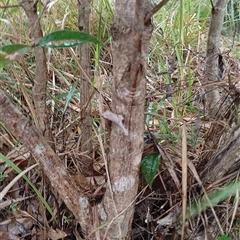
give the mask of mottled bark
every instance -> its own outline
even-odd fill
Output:
[[[217,81],[221,79],[222,75],[221,63],[219,61],[221,57],[219,48],[220,46],[220,39],[223,22],[226,7],[228,0],[217,0],[215,6],[212,6],[212,10],[211,21],[208,35],[207,50],[206,69],[206,73],[205,71],[207,81],[210,82]],[[207,110],[208,116],[214,119],[218,114],[224,113],[224,111],[219,111],[219,108],[221,105],[219,88],[215,86],[209,86],[206,90],[206,94]]]
[[[216,82],[222,80],[223,74],[223,66],[222,57],[220,53],[220,41],[221,33],[225,11],[227,3],[227,0],[217,0],[215,5],[212,8],[212,12],[211,19],[208,36],[207,46],[206,71],[205,70],[206,77],[206,81],[210,84],[206,88],[206,115],[212,122],[211,126],[205,139],[205,144],[201,162],[201,164],[207,163],[211,159],[214,154],[216,149],[219,144],[219,140],[226,129],[227,131],[227,124],[221,124],[221,120],[228,121],[229,111],[230,113],[231,109],[227,103],[226,95],[225,97],[224,94],[220,95],[221,90],[223,90],[220,85],[213,85],[210,83]]]
[[[213,182],[220,179],[225,175],[231,173],[235,171],[239,171],[240,167],[240,124],[234,128],[232,132],[230,138],[225,144],[214,156],[207,164],[204,170],[202,171],[201,176],[203,181],[208,182]]]
[[[223,133],[223,132],[227,130],[225,125],[218,123],[218,121],[214,121],[209,132],[209,136],[206,140],[206,149],[211,151],[207,152],[204,157],[207,161],[205,168],[201,173],[202,182],[212,182],[218,180],[228,173],[238,170],[240,165],[240,150],[239,146],[240,142],[240,126],[237,126],[233,131],[228,141],[222,146],[218,152],[213,155],[214,150],[219,146],[219,140]],[[212,11],[211,22],[208,36],[206,70],[206,77],[209,82],[213,82],[221,79],[222,75],[221,57],[219,48],[220,44],[220,38],[224,16],[227,3],[227,0],[217,0],[215,6],[213,6]],[[214,119],[223,119],[227,120],[226,116],[230,114],[226,114],[227,110],[232,110],[221,100],[219,89],[213,86],[208,86],[206,95],[207,105],[207,111],[210,118]]]
[[[36,67],[36,74],[34,79],[33,92],[33,99],[37,117],[37,122],[35,123],[37,127],[41,132],[48,140],[52,140],[52,133],[51,133],[49,116],[46,104],[46,97],[48,76],[47,72],[46,55],[44,49],[40,47],[35,47],[34,50],[35,59]],[[38,1],[30,0],[23,0],[21,4],[28,18],[30,27],[30,36],[36,44],[43,36],[43,35],[40,23],[40,19],[37,12],[37,5]]]
[[[113,70],[114,80],[112,92],[112,111],[117,119],[116,122],[112,122],[112,126],[110,138],[110,152],[108,158],[108,168],[110,175],[110,182],[108,182],[106,193],[104,197],[103,204],[106,215],[100,214],[103,223],[108,222],[108,227],[104,229],[102,234],[108,239],[130,239],[131,233],[131,225],[133,217],[135,200],[137,193],[139,178],[139,171],[143,148],[144,116],[144,107],[145,99],[147,58],[149,42],[151,37],[152,26],[149,20],[145,25],[145,18],[150,9],[150,1],[142,0],[117,0],[115,3],[115,18],[111,30],[113,41]],[[120,118],[123,118],[123,125],[118,122]]]
[[[68,173],[64,165],[57,155],[52,149],[45,139],[34,126],[31,125],[31,121],[27,118],[12,104],[4,93],[0,90],[0,121],[3,122],[6,127],[16,138],[18,140],[27,147],[38,162],[41,167],[53,186],[59,194],[62,199],[70,211],[75,215],[76,219],[80,222],[82,230],[85,234],[89,234],[92,230],[92,219],[91,208],[87,198],[79,189]]]
[[[80,127],[81,131],[80,142],[80,146],[79,150],[81,154],[82,171],[84,175],[92,176],[93,172],[92,145],[92,129],[91,106],[91,85],[87,79],[86,80],[86,75],[90,77],[90,73],[91,73],[90,69],[91,65],[90,58],[90,47],[87,43],[79,47],[79,61],[82,68],[86,73],[80,72],[80,105],[81,113],[80,111],[81,116]],[[80,31],[84,32],[89,33],[90,6],[90,0],[78,0],[78,16],[79,14],[78,23],[78,27]]]

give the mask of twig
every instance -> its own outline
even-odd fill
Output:
[[[19,4],[17,5],[12,5],[0,6],[0,9],[4,9],[11,8],[19,7],[22,5]]]
[[[154,8],[150,10],[150,12],[146,15],[144,23],[146,24],[152,17],[152,16],[160,10],[169,0],[163,0],[158,4],[154,7]]]
[[[146,96],[146,98],[155,97],[165,95],[170,95],[180,91],[188,90],[193,89],[202,88],[212,86],[224,84],[229,83],[229,79],[225,79],[221,81],[215,81],[208,83],[203,83],[202,85],[198,86],[193,86],[180,88],[176,90],[172,91],[170,91],[163,93],[159,93],[153,94],[149,96]],[[230,81],[231,84],[240,82],[240,77],[236,77],[231,80]]]

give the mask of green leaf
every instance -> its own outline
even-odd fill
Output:
[[[240,59],[240,52],[233,49],[232,50],[233,52],[238,59]]]
[[[141,164],[141,171],[143,174],[149,187],[151,187],[156,173],[158,169],[160,163],[161,155],[158,153],[151,153],[144,157]]]
[[[220,188],[208,194],[208,199],[209,197],[210,203],[208,200],[205,196],[201,197],[201,198],[194,201],[190,204],[187,210],[187,215],[186,213],[187,218],[193,217],[199,214],[212,206],[215,206],[222,201],[230,196],[234,195],[238,192],[240,191],[240,181],[232,183],[230,183],[228,184],[222,188]]]
[[[12,62],[16,60],[22,55],[29,51],[31,49],[29,46],[21,44],[13,44],[11,45],[6,45],[0,48],[0,71],[5,67],[11,63]]]
[[[223,236],[220,236],[216,239],[219,240],[231,240],[233,239],[225,235],[221,235]]]
[[[76,88],[79,81],[78,80],[76,81],[75,82],[71,87],[70,90],[67,95],[64,108],[63,112],[64,114],[70,102],[73,97],[74,93],[76,92]]]
[[[5,58],[5,54],[4,56],[0,51],[0,72],[2,72],[2,69],[11,63],[11,61]]]
[[[95,38],[88,34],[83,32],[68,30],[61,30],[49,34],[42,38],[37,44],[37,46],[39,46],[47,48],[62,48],[78,46],[78,45],[88,43],[92,43],[99,44],[99,41]]]
[[[6,54],[10,54],[8,55],[16,53],[20,54],[24,54],[31,49],[31,47],[27,45],[21,44],[13,44],[9,45],[6,45],[0,48],[0,51],[5,53]]]

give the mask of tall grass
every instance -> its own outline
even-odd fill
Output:
[[[236,0],[230,0],[228,3],[227,9],[227,13],[224,20],[223,31],[222,31],[224,35],[228,36],[232,36],[235,40],[239,40],[240,38],[240,2]]]
[[[168,87],[165,87],[169,90],[175,89],[177,91],[172,94],[171,103],[173,110],[172,118],[173,117],[180,120],[180,123],[184,117],[184,116],[189,115],[189,111],[194,113],[195,109],[192,104],[193,100],[193,92],[191,88],[193,86],[195,79],[194,65],[195,63],[194,59],[196,58],[200,50],[201,56],[205,54],[206,39],[201,38],[207,33],[207,25],[209,20],[211,9],[209,1],[205,0],[200,2],[194,1],[182,1],[176,2],[172,1],[153,17],[154,30],[150,47],[149,59],[150,65],[150,73],[157,77],[156,81],[165,83]],[[181,131],[181,126],[179,125],[178,135]],[[181,90],[187,88],[186,92]],[[175,123],[174,128],[179,124]],[[164,105],[169,107],[169,103]],[[163,127],[163,132],[167,133]],[[166,91],[162,88],[162,92]]]

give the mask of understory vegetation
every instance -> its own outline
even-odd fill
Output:
[[[212,6],[210,1],[182,0],[169,2],[153,16],[152,21],[154,27],[149,48],[147,76],[147,88],[145,100],[145,114],[144,149],[140,174],[140,181],[132,226],[132,239],[181,239],[232,239],[240,239],[239,176],[239,166],[224,176],[212,182],[208,181],[212,173],[206,173],[206,165],[226,144],[240,122],[239,101],[240,91],[240,3],[236,0],[230,0],[225,14],[220,45],[219,69],[221,77],[212,85],[221,86],[221,95],[225,100],[219,108],[219,112],[227,110],[223,115],[234,116],[223,119],[209,119],[205,106],[206,87],[210,84],[206,81],[205,70],[207,42]],[[103,120],[102,113],[111,107],[112,98],[113,70],[111,25],[114,18],[114,6],[110,0],[93,0],[91,4],[90,27],[90,35],[96,38],[100,44],[91,44],[91,73],[89,77],[91,84],[91,95],[89,99],[91,106],[91,123],[92,133],[91,140],[93,148],[89,157],[83,152],[79,152],[79,146],[82,130],[79,126],[80,119],[80,90],[79,73],[82,69],[78,62],[79,54],[77,47],[57,49],[46,48],[48,74],[47,93],[47,109],[53,138],[50,144],[66,167],[72,178],[83,192],[91,199],[91,204],[95,206],[102,200],[105,192],[107,175],[105,165],[110,143],[111,124]],[[0,189],[1,193],[0,214],[0,239],[70,239],[80,239],[80,226],[75,220],[74,214],[67,208],[58,194],[27,148],[19,142],[4,124],[0,121]],[[36,66],[33,51],[28,51],[0,71],[0,87],[23,114],[35,124],[32,91]],[[28,20],[17,0],[0,1],[0,18],[1,46],[15,44],[32,45]],[[43,35],[63,29],[78,31],[77,21],[78,17],[77,1],[59,1],[39,2],[38,9]],[[82,171],[84,164],[82,156],[93,158],[93,177],[85,176]],[[222,132],[211,130],[214,123],[223,126]],[[155,5],[160,1],[151,1]]]

